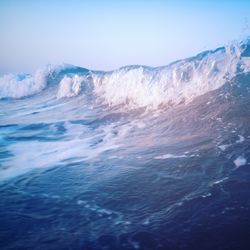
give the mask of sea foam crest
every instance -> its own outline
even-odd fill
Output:
[[[57,93],[57,98],[71,97],[76,96],[80,93],[81,89],[82,81],[83,83],[84,78],[78,75],[74,75],[73,77],[66,76],[60,81],[59,85],[59,89]]]
[[[64,64],[54,67],[48,67],[42,70],[38,70],[33,77],[30,75],[7,75],[0,78],[0,98],[19,98],[29,96],[41,91],[48,85],[48,80],[52,80],[57,89],[57,98],[73,97],[81,93],[83,84],[89,85],[99,99],[100,98],[110,105],[126,105],[130,107],[142,107],[147,106],[152,107],[156,107],[167,104],[177,104],[183,102],[190,102],[194,98],[208,92],[219,88],[238,74],[243,73],[250,72],[250,41],[248,38],[246,41],[219,48],[215,50],[201,53],[194,57],[175,62],[166,66],[153,68],[144,66],[128,66],[109,72],[102,72],[92,71],[82,68]]]
[[[72,68],[72,66],[67,64],[55,65],[57,66],[48,65],[42,69],[38,69],[33,76],[29,74],[23,74],[25,73],[17,74],[8,74],[0,77],[0,99],[9,98],[17,99],[33,95],[38,93],[45,89],[47,85],[49,77],[55,77],[52,75],[57,75],[63,70],[68,68]]]
[[[34,76],[27,74],[16,74],[18,75],[12,74],[4,75],[4,76],[0,78],[0,99],[5,98],[15,98],[15,99],[24,97],[38,93],[46,87],[46,83],[47,71],[45,70],[37,70]]]
[[[199,54],[195,57],[179,61],[163,67],[153,68],[142,66],[127,66],[111,72],[100,74],[92,74],[95,92],[100,96],[102,96],[108,104],[112,105],[127,104],[131,106],[151,106],[155,107],[169,103],[176,104],[184,101],[189,102],[194,98],[213,90],[217,89],[230,80],[238,73],[249,72],[250,66],[249,58],[242,56],[243,49],[239,44],[227,47],[223,47],[213,51],[209,51]]]

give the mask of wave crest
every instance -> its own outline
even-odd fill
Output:
[[[250,72],[250,40],[245,41],[211,51],[206,51],[194,57],[175,62],[166,66],[153,68],[144,66],[128,66],[109,72],[102,72],[92,71],[82,68],[64,64],[54,67],[48,67],[42,70],[38,70],[33,77],[30,75],[7,75],[0,78],[0,98],[20,98],[29,96],[38,93],[47,87],[48,82],[53,82],[57,89],[57,98],[73,97],[79,95],[81,92],[83,84],[90,84],[94,93],[106,103],[110,105],[127,105],[130,107],[145,107],[143,106],[156,107],[170,103],[175,104],[183,102],[190,102],[194,98],[208,92],[219,88],[238,74]]]
[[[57,98],[71,97],[76,96],[80,93],[81,89],[81,85],[83,80],[83,78],[78,75],[73,75],[75,76],[71,77],[66,76],[61,80],[59,85],[59,89],[57,93]]]
[[[33,76],[29,74],[19,73],[21,74],[8,74],[0,77],[0,99],[10,98],[17,99],[30,96],[38,93],[45,89],[48,84],[49,78],[55,78],[62,72],[68,69],[77,67],[67,64],[55,65],[57,66],[48,65],[42,69],[38,69]]]
[[[34,75],[34,76],[27,74],[18,74],[16,75],[12,74],[4,75],[4,76],[0,78],[0,99],[7,98],[12,98],[16,99],[21,98],[32,95],[38,93],[43,90],[46,86],[47,85],[47,81],[46,76],[47,76],[47,72],[43,70],[38,70]]]
[[[110,105],[128,104],[131,106],[150,106],[155,107],[170,103],[177,104],[183,102],[190,102],[196,97],[204,94],[210,91],[217,89],[229,81],[239,73],[245,73],[250,71],[250,63],[249,58],[243,58],[242,53],[242,48],[239,46],[231,46],[227,48],[222,47],[213,51],[206,51],[194,57],[179,61],[163,67],[153,68],[142,66],[130,66],[121,68],[112,72],[92,75],[96,93],[104,98],[106,102]]]

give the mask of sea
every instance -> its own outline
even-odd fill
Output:
[[[113,71],[103,72],[67,64],[48,65],[31,74],[21,73],[0,76],[0,249],[5,250],[79,250],[183,250],[228,249],[233,250],[250,249],[250,40],[246,39],[214,50],[205,51],[191,58],[183,59],[161,67],[151,67],[139,65],[126,66]]]

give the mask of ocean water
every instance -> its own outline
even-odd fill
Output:
[[[70,65],[47,66],[31,75],[25,74],[11,74],[0,77],[0,217],[0,249],[16,249],[94,249],[146,249],[250,249],[250,78],[250,44],[247,40],[233,45],[202,53],[190,58],[178,61],[164,67],[128,66],[109,72],[94,71]]]

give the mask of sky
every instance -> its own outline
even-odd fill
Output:
[[[59,1],[47,0],[0,0],[0,74],[23,72],[31,73],[47,64],[67,63],[97,70],[111,70],[126,65],[138,64],[152,66],[158,66],[165,65],[173,61],[191,56],[208,49],[214,49],[235,40],[239,40],[250,34],[249,24],[250,20],[250,1],[237,0],[233,1],[215,0],[206,1],[190,0],[168,0],[126,0],[122,1],[100,0],[73,0],[69,1],[63,0]]]

